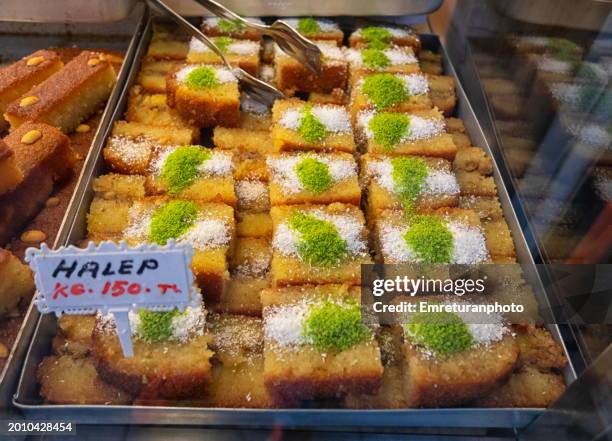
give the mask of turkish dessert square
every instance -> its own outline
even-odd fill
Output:
[[[344,35],[337,22],[328,19],[307,17],[303,17],[301,18],[282,18],[283,21],[294,28],[303,36],[314,41],[325,41],[334,42],[337,46],[341,47],[343,42]]]
[[[419,37],[412,29],[388,26],[367,26],[356,30],[349,36],[349,45],[352,47],[385,48],[391,45],[411,47],[415,53],[419,52],[421,46],[421,42]]]
[[[251,28],[247,28],[238,20],[234,21],[216,17],[207,17],[203,19],[201,27],[203,32],[208,36],[214,37],[225,36],[237,39],[242,39],[260,42],[262,36],[260,31]],[[264,23],[261,19],[254,17],[245,17],[245,19],[254,24],[263,25]]]
[[[420,71],[418,61],[411,47],[391,46],[383,49],[371,48],[350,48],[345,51],[350,69],[350,83],[353,84],[361,77],[368,74],[377,72],[404,73],[408,74]]]
[[[261,46],[259,42],[250,40],[240,40],[225,36],[221,36],[212,38],[212,42],[218,47],[228,61],[230,65],[240,67],[254,76],[258,75],[260,58],[259,57]],[[222,59],[205,44],[194,37],[190,41],[188,54],[186,60],[189,63],[201,64],[222,65]]]

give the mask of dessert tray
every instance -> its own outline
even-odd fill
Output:
[[[201,45],[177,33],[171,25],[149,18],[133,38],[138,41],[115,108],[93,146],[62,229],[62,245],[122,239],[133,245],[150,239],[163,244],[171,237],[191,243],[196,251],[192,267],[209,315],[197,309],[169,319],[180,344],[153,343],[160,335],[143,334],[147,317],[138,317],[142,337],[134,348],[160,361],[172,354],[177,371],[142,370],[141,357],[131,364],[120,355],[112,320],[107,317],[39,317],[13,402],[27,417],[63,418],[82,423],[199,424],[225,426],[356,427],[524,427],[576,377],[557,325],[517,329],[487,346],[495,356],[485,366],[473,365],[493,379],[487,384],[443,383],[444,372],[429,383],[417,374],[420,369],[438,365],[403,341],[396,328],[356,329],[345,341],[318,340],[315,312],[328,322],[331,309],[348,320],[359,297],[361,263],[408,263],[416,250],[393,246],[394,235],[421,223],[466,244],[441,261],[464,264],[518,262],[539,306],[546,309],[547,299],[493,155],[441,42],[436,35],[417,34],[406,28],[359,31],[374,24],[343,17],[340,27],[325,19],[295,20],[294,24],[320,47],[324,57],[318,77],[271,45],[215,19],[206,19],[201,28],[221,46],[230,62],[252,71],[295,98],[276,102],[270,113],[240,94],[234,77]],[[516,400],[505,378],[521,385],[545,383],[549,402]],[[429,194],[406,187],[399,191],[388,177],[406,172],[431,177]],[[514,337],[529,348],[544,340],[548,357],[520,355]],[[399,211],[408,205],[431,215],[415,216],[407,228]],[[294,322],[311,328],[308,342],[294,332]],[[398,392],[404,380],[412,384],[408,398]],[[379,93],[400,84],[396,94]],[[191,333],[206,320],[206,331]],[[294,343],[306,348],[303,352],[290,349]],[[409,368],[414,375],[407,380],[403,372]],[[395,133],[384,132],[389,126],[399,127]],[[206,394],[193,393],[207,384]],[[296,242],[296,230],[306,245]],[[422,251],[436,261],[431,249]],[[405,160],[407,154],[422,158]]]

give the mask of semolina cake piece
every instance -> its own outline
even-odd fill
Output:
[[[100,53],[85,51],[70,61],[59,71],[50,76],[44,81],[31,89],[22,97],[10,103],[7,107],[4,115],[11,125],[11,130],[14,130],[26,121],[48,124],[59,128],[66,133],[73,131],[80,123],[89,117],[106,102],[116,82],[116,77],[114,69],[111,63],[102,57]]]
[[[271,134],[275,151],[307,150],[344,152],[351,153],[355,151],[355,143],[349,114],[343,106],[333,105],[314,105],[295,99],[277,100],[274,105],[272,111],[273,124]]]
[[[112,385],[102,380],[97,372],[92,358],[66,354],[58,356],[54,355],[45,357],[39,366],[37,372],[37,379],[40,385],[40,394],[46,403],[70,405],[88,404],[101,405],[123,405],[132,403],[132,397],[121,388]]]
[[[337,22],[327,19],[308,17],[304,17],[300,18],[282,18],[280,19],[298,31],[301,35],[310,40],[315,41],[325,41],[334,42],[337,46],[341,47],[343,42],[344,35]]]
[[[420,50],[418,56],[419,66],[421,71],[428,74],[435,75],[441,75],[443,72],[442,59],[442,55],[429,50]]]
[[[195,145],[186,145],[177,147],[167,147],[155,149],[153,154],[149,172],[146,178],[146,189],[148,195],[165,195],[204,202],[220,202],[235,207],[237,202],[234,190],[233,167],[233,159],[231,153]]]
[[[503,219],[503,213],[499,199],[495,197],[465,196],[460,196],[458,207],[475,211],[479,216],[482,222],[491,221],[495,221]]]
[[[227,290],[223,295],[218,303],[210,306],[216,311],[233,314],[240,314],[252,316],[261,316],[261,305],[260,294],[261,290],[270,287],[270,265],[272,254],[269,238],[239,237],[236,242],[235,250],[230,262],[231,277]]]
[[[350,285],[359,285],[361,281],[361,265],[371,263],[367,245],[367,233],[362,212],[356,206],[338,203],[327,205],[310,205],[278,206],[272,207],[270,213],[273,225],[273,235],[272,242],[273,254],[271,266],[272,286],[281,286],[308,284],[343,283]]]
[[[349,43],[350,47],[386,48],[391,45],[400,46],[407,46],[412,48],[416,54],[419,52],[421,45],[420,39],[413,29],[405,27],[395,27],[380,25],[382,26],[371,26],[359,28],[352,33],[349,38]]]
[[[263,331],[262,320],[258,318],[224,314],[210,314],[207,321],[208,328],[212,336],[211,349],[215,352],[211,381],[205,399],[209,407],[247,408],[269,408],[275,406],[264,385],[263,372]]]
[[[448,407],[459,406],[487,395],[495,390],[501,382],[507,379],[514,369],[519,353],[518,347],[510,329],[499,314],[454,311],[445,309],[421,311],[414,313],[402,327],[404,336],[403,352],[404,356],[404,389],[409,407]],[[456,300],[447,300],[437,305],[444,307],[452,307],[452,303],[463,303]]]
[[[402,337],[401,328],[397,327],[392,327],[382,326],[376,330],[376,339],[380,347],[382,364],[384,369],[380,388],[376,394],[348,394],[344,399],[343,403],[345,407],[355,409],[398,409],[407,407],[406,397],[404,396],[403,383],[403,369],[404,363],[402,349]]]
[[[233,150],[237,152],[259,153],[265,155],[274,152],[273,143],[269,130],[259,130],[240,128],[241,127],[233,128],[217,126],[213,129],[213,142],[217,148],[227,150]]]
[[[155,94],[160,93],[166,94],[166,74],[173,69],[179,62],[175,60],[156,60],[146,56],[141,65],[141,67],[136,79],[136,84],[141,86],[146,92]]]
[[[455,108],[457,99],[456,94],[454,78],[452,76],[434,75],[428,75],[428,78],[430,90],[429,94],[432,104],[443,112],[445,116],[451,116]]]
[[[420,73],[404,74],[383,72],[369,75],[360,78],[355,84],[351,93],[351,100],[349,107],[352,115],[355,120],[360,111],[373,109],[381,111],[411,113],[417,111],[430,110],[433,106],[432,101],[429,96],[430,88],[428,77]]]
[[[455,170],[455,174],[459,183],[461,190],[461,196],[468,196],[495,197],[497,196],[497,188],[494,180],[492,176],[484,176],[476,171],[466,172],[468,171],[460,170]]]
[[[206,301],[217,302],[225,290],[229,279],[228,256],[233,247],[235,229],[233,209],[225,204],[153,197],[135,201],[93,199],[88,216],[88,237],[115,239],[119,236],[131,245],[151,242],[163,245],[170,239],[191,244],[194,249],[194,256],[192,260],[192,270]]]
[[[483,223],[484,232],[491,255],[495,256],[516,257],[516,253],[511,233],[506,221],[503,218],[496,221],[489,221]]]
[[[343,285],[318,285],[262,290],[264,334],[264,381],[267,389],[277,404],[295,405],[301,400],[330,397],[341,397],[349,393],[376,393],[380,386],[383,373],[380,350],[373,333],[361,319],[360,288]]]
[[[98,176],[94,181],[92,185],[95,197],[106,199],[141,199],[146,196],[145,177],[137,175],[129,175],[111,173]]]
[[[367,153],[361,157],[361,181],[366,191],[367,202],[365,212],[370,225],[378,217],[380,213],[389,209],[414,210],[418,212],[457,205],[459,196],[459,186],[451,169],[451,164],[445,159],[410,156],[392,157]]]
[[[4,141],[0,138],[0,195],[4,194],[14,189],[23,181],[24,177],[22,172],[19,168],[16,161],[14,151],[8,147]]]
[[[191,126],[184,128],[175,127],[169,128],[165,126],[159,126],[135,122],[117,121],[113,128],[112,135],[118,137],[123,137],[138,141],[149,140],[157,144],[170,145],[183,145],[198,144],[200,137],[200,131]]]
[[[128,392],[139,399],[182,399],[199,398],[205,393],[206,387],[210,382],[212,366],[210,360],[213,353],[208,348],[211,339],[206,330],[206,312],[203,306],[188,307],[182,312],[176,309],[162,312],[144,310],[130,311],[129,316],[132,337],[134,357],[125,357],[120,344],[113,314],[98,315],[92,338],[92,354],[97,371],[101,379]]]
[[[239,123],[240,111],[240,96],[237,79],[229,69],[213,65],[193,64],[191,65],[182,65],[169,73],[167,79],[167,101],[169,106],[176,109],[183,119],[189,123],[199,127],[212,127],[218,125],[232,127]]]
[[[491,262],[486,239],[482,229],[478,215],[473,211],[456,208],[441,208],[430,213],[417,215],[408,219],[402,211],[390,210],[380,213],[376,221],[372,234],[378,262],[388,264],[416,263],[439,264],[474,264]]]
[[[38,213],[53,191],[55,184],[69,177],[76,161],[76,155],[71,146],[69,138],[56,128],[45,124],[27,122],[9,134],[4,140],[6,144],[13,152],[16,166],[20,171],[24,179],[17,188],[0,196],[0,244],[6,243],[18,232],[22,225]]]
[[[152,140],[141,137],[136,139],[120,135],[114,135],[109,137],[103,151],[103,155],[107,166],[113,171],[125,174],[134,174],[145,175],[149,169],[149,165],[155,144]]]
[[[22,96],[35,86],[47,79],[51,75],[59,71],[63,66],[60,56],[55,52],[48,50],[39,50],[7,66],[0,69],[0,130],[4,124],[3,114],[9,104]]]
[[[358,137],[363,150],[372,153],[380,153],[394,155],[414,155],[438,157],[453,160],[457,152],[452,136],[446,133],[444,120],[440,112],[436,109],[408,113],[386,112],[381,112],[371,109],[359,112],[356,119]]]
[[[354,84],[358,79],[365,75],[378,72],[401,73],[409,74],[420,71],[417,58],[415,56],[412,48],[408,47],[390,46],[391,47],[381,49],[373,48],[350,48],[345,50],[346,56],[349,63],[350,73],[350,84]]]
[[[29,267],[21,262],[14,254],[0,247],[0,318],[14,310],[22,299],[29,299],[33,296],[35,289],[34,281],[32,273]]]
[[[533,368],[543,371],[548,371],[552,369],[562,370],[567,364],[567,359],[561,345],[555,341],[550,332],[544,328],[533,326],[515,326],[516,338],[520,351],[518,363],[520,367]]]
[[[309,70],[303,63],[287,54],[276,45],[274,51],[274,65],[275,73],[274,82],[276,87],[289,96],[293,95],[297,92],[314,92],[329,93],[336,89],[346,89],[348,77],[348,63],[344,53],[334,42],[326,41],[315,41],[322,53],[320,74],[316,74]]]
[[[235,180],[257,180],[267,182],[269,179],[268,170],[266,164],[266,159],[267,153],[255,151],[236,150],[233,152],[234,164],[234,176]],[[263,150],[267,148],[260,145],[261,150]]]
[[[565,390],[565,383],[562,375],[554,372],[542,372],[533,368],[524,368],[516,371],[511,375],[507,382],[495,389],[489,394],[472,402],[470,406],[482,408],[547,408],[562,395]]]
[[[222,18],[214,17],[207,17],[203,19],[201,27],[204,34],[211,37],[226,36],[236,39],[242,39],[256,41],[260,41],[262,36],[261,32],[255,29],[245,27],[238,21],[233,21]],[[264,23],[261,19],[254,17],[243,17],[252,23],[263,25]]]
[[[239,180],[235,182],[235,189],[237,200],[237,210],[242,212],[255,213],[267,213],[270,209],[270,199],[268,183],[257,180],[245,179],[247,180]]]
[[[167,107],[166,93],[155,93],[153,94],[146,92],[141,85],[135,85],[130,90],[127,110],[125,114],[126,121],[131,122],[135,122],[157,126],[167,126],[195,129],[187,125],[174,109]]]
[[[95,315],[79,315],[63,314],[57,321],[58,333],[53,340],[53,349],[55,354],[62,355],[72,355],[76,357],[86,356],[90,355],[92,343],[92,335],[96,320]]]
[[[451,117],[447,117],[449,118],[445,118],[446,127],[448,132],[451,133],[466,133],[466,129],[463,120],[459,118]]]
[[[154,35],[148,47],[146,57],[156,60],[171,60],[180,61],[185,59],[189,49],[189,42],[181,37],[173,35]]]
[[[273,229],[272,219],[269,212],[262,212],[258,213],[239,211],[236,214],[236,233],[237,237],[271,238]]]
[[[453,170],[462,170],[468,172],[477,172],[483,175],[491,175],[493,172],[493,168],[492,159],[489,155],[485,153],[483,149],[479,147],[470,147],[464,148],[458,150],[453,163]]]
[[[257,76],[260,62],[259,54],[261,47],[260,43],[255,41],[234,39],[228,36],[212,37],[212,42],[219,48],[231,66],[241,68],[252,75]],[[189,50],[186,61],[189,63],[213,65],[222,65],[224,64],[221,58],[200,40],[192,37],[189,44]]]
[[[323,154],[305,153],[290,154],[284,153],[267,156],[267,164],[270,180],[269,184],[270,202],[272,206],[281,205],[304,204],[326,204],[338,202],[359,206],[361,199],[361,189],[359,185],[357,173],[357,165],[352,155],[347,153],[327,153]]]

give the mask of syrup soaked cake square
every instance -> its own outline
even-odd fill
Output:
[[[281,286],[307,284],[344,283],[358,286],[361,282],[361,264],[371,263],[367,245],[367,232],[364,225],[364,217],[357,206],[335,203],[326,206],[317,205],[275,206],[270,210],[274,229],[272,242],[273,254],[271,272],[273,286]]]
[[[303,63],[288,55],[275,45],[274,60],[275,75],[274,82],[277,88],[287,94],[292,95],[296,92],[317,92],[328,93],[336,89],[343,89],[347,86],[348,74],[348,63],[344,53],[335,43],[326,41],[315,42],[322,52],[321,63],[321,70],[318,75],[309,70]]]
[[[385,211],[379,214],[373,233],[378,262],[395,264],[412,263],[443,264],[476,264],[490,262],[490,257],[484,233],[482,229],[478,215],[473,211],[455,208],[442,208],[427,214],[413,216],[408,219],[402,211]]]
[[[166,93],[166,75],[180,62],[169,60],[157,60],[149,57],[145,57],[142,62],[139,72],[136,79],[136,83],[142,87],[147,93]]]
[[[195,129],[192,127],[188,126],[174,109],[169,108],[165,92],[163,93],[149,93],[144,90],[142,86],[136,85],[130,89],[128,104],[128,108],[125,115],[127,121],[153,125],[158,126],[166,126]]]
[[[268,183],[257,179],[244,179],[236,181],[235,188],[238,201],[238,210],[236,214],[237,223],[236,228],[238,237],[270,238],[272,233],[272,221],[269,213],[270,207],[270,203]]]
[[[475,171],[483,175],[491,175],[493,172],[493,166],[492,159],[489,155],[485,153],[483,149],[478,147],[466,147],[458,150],[453,163],[453,169],[457,170],[461,170],[469,172],[473,172]]]
[[[233,210],[230,206],[219,203],[202,203],[194,201],[158,197],[132,201],[96,199],[92,202],[88,216],[88,236],[100,239],[113,239],[122,238],[132,245],[150,242],[165,245],[169,239],[192,244],[195,253],[192,262],[192,269],[205,300],[218,301],[225,289],[229,279],[228,262],[228,255],[233,246],[235,231]]]
[[[414,155],[438,157],[453,160],[457,152],[452,136],[446,133],[444,117],[437,109],[418,111],[408,113],[386,112],[380,112],[373,110],[365,110],[358,113],[357,118],[357,128],[359,139],[365,151],[372,153],[382,153],[392,155]]]
[[[176,197],[197,200],[204,202],[222,202],[234,207],[236,206],[236,196],[234,190],[232,155],[228,152],[208,148],[195,145],[190,146],[170,147],[156,149],[153,155],[147,178],[147,194],[152,195],[167,194]]]
[[[273,116],[272,137],[275,150],[280,151],[305,150],[336,151],[352,153],[355,149],[355,145],[352,127],[349,114],[343,106],[333,105],[314,105],[295,99],[276,101],[273,107]]]
[[[504,323],[503,317],[497,313],[457,312],[435,310],[415,312],[402,327],[404,338],[403,350],[404,358],[404,388],[409,407],[445,407],[460,406],[487,395],[496,389],[513,372],[519,353],[519,349],[510,327]],[[450,306],[450,300],[446,300],[437,305]]]
[[[392,46],[384,49],[368,48],[350,48],[346,50],[346,57],[349,62],[350,72],[350,83],[353,84],[361,77],[368,74],[379,72],[399,73],[410,74],[420,71],[418,61],[411,47],[407,47]]]
[[[203,32],[208,36],[214,37],[223,36],[228,36],[235,39],[243,39],[257,41],[261,40],[261,32],[251,28],[246,28],[238,21],[233,21],[222,18],[214,17],[207,17],[203,19],[201,27]],[[263,25],[264,23],[261,19],[253,17],[245,17],[246,20],[253,23]]]
[[[349,36],[349,43],[351,47],[385,48],[391,45],[411,47],[415,52],[419,52],[421,45],[419,37],[412,29],[404,27],[378,26],[370,26],[357,29]]]
[[[45,123],[59,128],[66,133],[72,132],[82,121],[88,118],[99,108],[104,104],[116,82],[116,76],[112,65],[98,53],[85,51],[66,64],[63,69],[50,76],[44,81],[31,89],[23,96],[9,104],[6,109],[5,118],[10,122],[12,131],[26,121]]]
[[[215,352],[213,360],[212,378],[206,396],[206,400],[209,406],[216,407],[245,408],[268,408],[274,405],[265,387],[263,377],[263,326],[260,318],[226,314],[210,314],[207,320],[207,325],[212,337],[211,349]]]
[[[262,297],[264,328],[264,379],[266,387],[277,403],[294,406],[301,400],[328,397],[339,397],[349,393],[375,393],[379,388],[383,371],[379,346],[372,332],[361,320],[360,296],[358,287],[349,288],[344,285],[322,285],[263,290]]]
[[[58,71],[63,67],[63,63],[56,52],[45,50],[39,50],[7,66],[0,69],[0,130],[4,122],[3,115],[9,103],[21,97],[38,84],[44,81],[50,76]]]
[[[261,47],[259,42],[248,40],[240,40],[225,36],[211,38],[213,42],[220,49],[231,66],[240,67],[252,75],[256,76],[259,70],[259,54]],[[192,38],[189,45],[189,51],[187,55],[187,62],[215,65],[222,65],[223,62],[220,57],[207,46],[198,39]]]
[[[315,41],[326,41],[333,42],[338,46],[342,46],[343,39],[344,35],[337,23],[331,20],[319,18],[305,17],[301,18],[282,18],[283,21],[297,30],[300,34],[309,39]]]
[[[169,131],[168,127],[134,122],[120,121],[116,122],[113,128],[112,135],[118,137],[128,138],[136,141],[149,140],[155,143],[165,145],[186,145],[198,143],[200,136],[199,130],[190,127],[186,128],[172,127]]]
[[[24,177],[16,162],[14,151],[8,147],[4,141],[0,138],[0,195],[1,195],[15,188],[22,182]]]
[[[218,125],[233,127],[237,125],[239,121],[240,97],[237,79],[231,71],[224,67],[200,64],[182,65],[169,73],[167,79],[167,97],[169,106],[176,109],[183,119],[189,123],[199,127],[212,127]]]
[[[340,153],[318,154],[310,153],[288,154],[269,155],[267,161],[268,172],[270,179],[270,201],[272,205],[311,204],[327,204],[335,202],[347,203],[359,206],[361,197],[361,192],[357,175],[357,166],[353,156],[347,153]]]
[[[362,182],[367,191],[366,217],[370,223],[377,218],[382,211],[390,209],[425,211],[445,207],[457,206],[459,196],[459,186],[451,168],[451,163],[443,159],[411,156],[393,157],[380,155],[366,154],[361,157],[361,164]]]
[[[407,74],[391,73],[384,72],[372,74],[362,77],[356,82],[351,93],[351,101],[349,106],[354,119],[360,111],[374,109],[379,111],[402,112],[412,112],[432,109],[433,105],[429,95],[430,91],[430,83],[427,77],[420,73]]]

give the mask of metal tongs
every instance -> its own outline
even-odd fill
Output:
[[[207,46],[220,57],[224,65],[236,76],[242,87],[243,92],[255,100],[264,103],[271,107],[276,99],[281,99],[285,98],[284,94],[280,91],[267,83],[253,76],[239,67],[235,66],[231,66],[220,49],[205,35],[198,29],[169,7],[162,0],[149,0],[150,3],[158,10],[169,16],[178,25]]]

